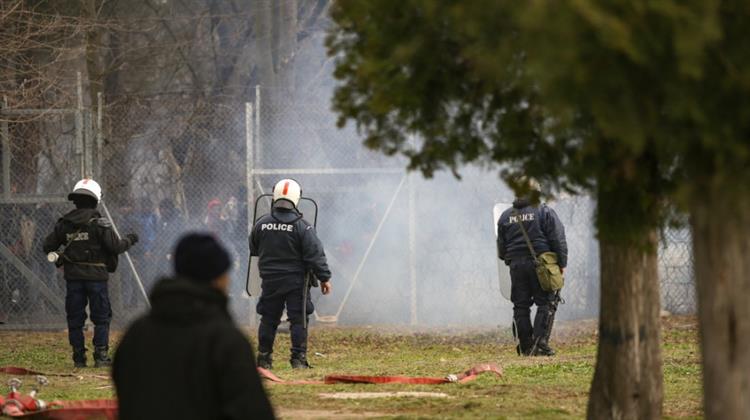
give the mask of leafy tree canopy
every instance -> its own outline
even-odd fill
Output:
[[[670,178],[678,183],[681,192],[699,192],[705,182],[719,181],[726,176],[734,177],[747,172],[750,155],[748,92],[750,76],[747,47],[750,36],[746,26],[750,21],[750,11],[743,1],[621,1],[603,2],[587,1],[559,2],[539,0],[530,2],[519,16],[529,54],[527,69],[533,79],[541,84],[544,95],[556,115],[574,115],[582,110],[588,110],[596,127],[605,135],[635,150],[642,150],[652,143],[657,159],[674,170]]]
[[[505,161],[507,156],[559,157],[558,151],[544,142],[526,141],[540,136],[534,128],[541,125],[542,116],[530,102],[529,94],[521,80],[523,76],[520,66],[522,58],[518,52],[515,24],[505,3],[416,0],[387,0],[371,2],[336,2],[331,13],[338,26],[331,33],[328,40],[330,54],[338,58],[335,75],[342,83],[334,96],[334,107],[340,114],[340,125],[352,119],[366,135],[366,146],[391,154],[401,152],[410,158],[410,167],[431,176],[435,170],[448,168],[454,171],[463,163],[477,161],[482,163]],[[409,142],[410,135],[419,135],[421,145]],[[494,141],[502,136],[514,141]]]
[[[420,170],[427,176],[443,168],[454,170],[468,162],[504,164],[506,175],[520,171],[562,188],[591,190],[599,200],[599,232],[616,240],[638,242],[644,231],[662,226],[666,216],[666,199],[676,191],[685,191],[689,174],[715,173],[716,167],[732,160],[739,170],[748,159],[745,98],[749,79],[741,70],[747,57],[742,24],[748,20],[740,2],[701,1],[610,1],[485,1],[383,0],[370,2],[336,2],[331,13],[336,24],[328,38],[329,53],[338,59],[335,75],[340,82],[333,101],[342,125],[353,120],[364,134],[366,146],[390,154],[403,153],[410,158],[410,168]]]

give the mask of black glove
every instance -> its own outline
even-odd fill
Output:
[[[139,239],[138,235],[134,233],[131,233],[126,235],[127,240],[129,241],[131,246],[132,246],[138,242],[139,240]]]

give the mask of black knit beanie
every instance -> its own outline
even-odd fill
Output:
[[[220,242],[210,234],[194,232],[195,233],[189,233],[182,237],[178,243],[175,252],[174,266],[176,275],[198,282],[209,282],[217,278],[228,271],[231,265],[231,260],[228,253]]]

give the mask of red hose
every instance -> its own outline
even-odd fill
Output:
[[[117,401],[113,399],[70,401],[55,401],[49,404],[49,409],[41,411],[26,411],[9,400],[23,401],[24,408],[31,409],[30,397],[14,393],[5,400],[0,396],[0,413],[16,418],[26,418],[68,420],[87,418],[94,415],[108,419],[117,419]],[[272,383],[290,385],[313,385],[351,383],[372,384],[413,384],[432,385],[452,383],[465,383],[473,380],[483,373],[492,373],[502,378],[502,369],[494,364],[481,364],[473,367],[458,375],[450,375],[443,378],[425,377],[389,376],[335,375],[328,375],[322,380],[303,380],[287,381],[280,378],[270,371],[262,368],[258,368],[259,375]],[[42,375],[42,373],[23,368],[13,367],[0,367],[0,373],[20,375]]]
[[[502,377],[502,369],[494,364],[482,364],[474,367],[458,375],[450,375],[444,378],[426,377],[383,376],[341,375],[328,375],[322,380],[307,380],[285,381],[266,369],[258,368],[259,374],[270,382],[289,385],[324,384],[359,383],[368,384],[389,384],[393,383],[402,384],[414,384],[433,385],[451,383],[465,383],[474,380],[479,374],[486,373],[493,373],[497,376]]]

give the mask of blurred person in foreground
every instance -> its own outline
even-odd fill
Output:
[[[65,307],[67,319],[69,342],[73,350],[74,367],[86,367],[87,360],[83,328],[87,317],[85,306],[89,306],[90,318],[94,325],[93,343],[95,367],[106,367],[111,365],[111,360],[108,355],[109,345],[109,328],[112,317],[108,288],[109,273],[115,271],[117,266],[117,256],[132,247],[138,240],[138,236],[131,233],[123,239],[118,238],[109,220],[102,217],[97,208],[102,196],[102,190],[98,183],[90,179],[83,179],[76,184],[68,199],[74,203],[76,208],[62,217],[56,224],[53,232],[46,237],[43,244],[43,251],[48,254],[48,260],[63,268],[66,285]]]
[[[540,201],[541,189],[538,181],[523,177],[520,181],[528,192],[514,200],[512,207],[504,211],[498,220],[498,228],[497,245],[499,256],[510,268],[511,284],[511,299],[513,303],[514,326],[519,342],[517,349],[518,355],[535,356],[553,356],[556,352],[548,345],[557,308],[560,301],[559,290],[545,290],[537,273],[538,258],[546,254],[554,254],[555,269],[562,273],[566,267],[568,254],[564,227],[555,211]],[[533,326],[530,317],[531,305],[537,305]]]
[[[261,317],[258,333],[259,344],[258,366],[267,369],[272,369],[272,352],[277,331],[285,306],[290,324],[291,346],[290,365],[295,369],[311,368],[307,360],[307,322],[314,309],[310,296],[310,285],[306,277],[309,271],[319,279],[322,293],[329,294],[331,290],[331,276],[323,246],[316,234],[314,227],[307,222],[297,208],[302,193],[300,185],[293,179],[282,179],[273,188],[273,202],[270,213],[261,217],[254,225],[250,238],[250,252],[252,256],[257,256],[262,292],[257,305],[257,312]]]
[[[120,420],[137,419],[266,419],[275,418],[257,371],[250,343],[233,322],[228,311],[227,290],[229,286],[231,261],[227,250],[211,235],[199,233],[189,233],[180,240],[174,252],[174,278],[161,279],[151,292],[151,311],[133,323],[124,335],[116,352],[112,373],[119,402],[119,416]]]

